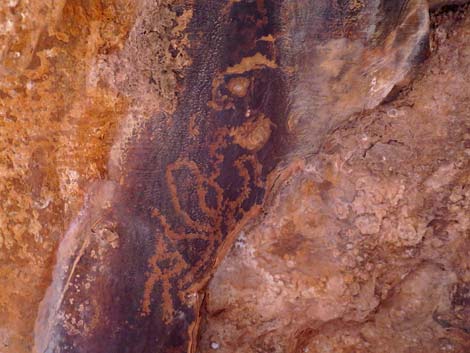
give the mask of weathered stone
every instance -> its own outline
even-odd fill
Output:
[[[211,342],[217,342],[219,352],[394,352],[469,352],[470,346],[468,283],[470,276],[468,255],[470,250],[469,231],[470,202],[468,198],[470,183],[469,133],[470,123],[470,71],[461,69],[470,66],[470,12],[468,6],[453,13],[434,14],[431,36],[433,52],[420,70],[418,79],[394,100],[372,111],[359,114],[330,134],[318,153],[309,158],[295,160],[275,172],[279,181],[269,202],[264,205],[264,215],[252,221],[240,235],[234,246],[218,268],[205,296],[200,352],[211,352]]]
[[[0,258],[0,353],[98,352],[312,352],[360,350],[365,352],[446,351],[465,352],[468,348],[468,196],[469,73],[463,69],[470,63],[468,9],[458,1],[386,0],[331,1],[251,0],[138,0],[5,0],[0,6]],[[429,9],[451,4],[438,13],[430,24]]]

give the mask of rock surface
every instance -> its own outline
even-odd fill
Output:
[[[200,352],[232,352],[459,352],[470,352],[470,242],[469,238],[470,202],[470,71],[462,68],[470,67],[470,11],[467,7],[459,11],[434,14],[431,56],[421,68],[417,79],[393,101],[371,111],[356,115],[328,136],[319,153],[308,159],[296,160],[278,171],[279,182],[271,200],[264,206],[264,217],[255,221],[240,234],[231,251],[218,268],[205,296]]]
[[[470,351],[470,242],[469,238],[470,176],[470,70],[470,10],[464,1],[384,0],[327,1],[177,0],[5,0],[0,6],[0,353],[117,352],[462,352]]]

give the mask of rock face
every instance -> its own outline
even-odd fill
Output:
[[[276,172],[279,180],[269,201],[264,205],[264,215],[251,223],[239,236],[230,252],[218,268],[205,296],[200,352],[211,352],[215,346],[221,352],[470,352],[469,266],[470,172],[469,168],[470,72],[461,68],[470,66],[470,50],[467,43],[470,35],[469,8],[461,13],[435,15],[431,58],[421,67],[418,79],[394,100],[372,111],[357,115],[328,135],[319,152],[310,158],[296,160]]]
[[[0,246],[0,351],[7,353],[31,352],[33,348],[34,326],[38,311],[38,306],[51,282],[52,269],[55,262],[57,247],[70,223],[76,218],[82,206],[84,195],[90,182],[106,177],[111,144],[115,138],[119,124],[129,107],[129,98],[98,80],[95,73],[100,66],[99,58],[106,57],[104,53],[120,50],[132,27],[135,15],[132,1],[107,1],[7,0],[0,3]]]
[[[8,0],[0,5],[0,195],[0,353],[133,352],[463,352],[470,351],[470,164],[470,45],[470,10],[462,1],[386,0],[329,1],[197,0],[129,0],[48,1]]]

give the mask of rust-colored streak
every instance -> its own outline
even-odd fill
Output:
[[[265,68],[277,68],[278,66],[274,61],[270,60],[264,55],[260,53],[256,53],[255,55],[249,57],[245,57],[237,64],[226,69],[226,74],[242,74],[248,71],[260,69]]]

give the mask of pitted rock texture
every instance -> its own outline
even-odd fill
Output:
[[[107,174],[108,155],[120,121],[128,106],[128,100],[107,85],[89,78],[97,57],[104,50],[116,50],[127,36],[134,20],[133,1],[65,1],[7,0],[0,2],[0,352],[5,353],[31,352],[33,348],[34,326],[39,304],[50,282],[58,245],[70,223],[81,209],[86,188],[94,180],[104,178]]]
[[[297,159],[277,171],[278,180],[272,200],[264,205],[262,219],[255,221],[240,234],[231,250],[218,269],[205,295],[200,352],[248,352],[391,352],[454,352],[465,353],[470,351],[470,261],[470,71],[462,68],[470,67],[470,12],[468,7],[433,14],[432,55],[422,66],[416,80],[393,101],[374,110],[357,115],[328,135],[318,154],[310,158]]]

